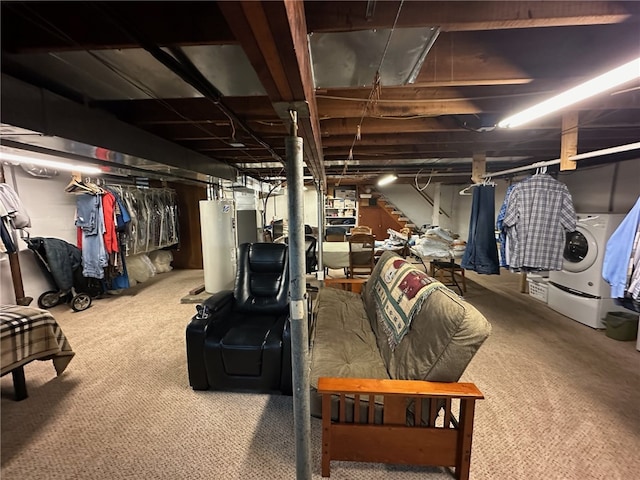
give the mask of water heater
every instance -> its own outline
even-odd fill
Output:
[[[205,291],[209,293],[215,293],[221,290],[232,289],[235,279],[237,239],[235,225],[235,209],[233,200],[200,200],[200,206],[201,233],[202,241]]]

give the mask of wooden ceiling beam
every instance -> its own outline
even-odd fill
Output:
[[[245,52],[263,85],[272,104],[306,102],[310,116],[298,115],[298,132],[304,142],[304,150],[308,166],[318,180],[325,185],[321,140],[307,38],[306,22],[303,2],[292,0],[242,2],[238,1],[220,2],[219,6],[226,21]]]
[[[379,102],[370,106],[364,119],[371,117],[381,118],[388,117],[403,117],[476,114],[487,113],[494,113],[506,116],[517,111],[536,103],[536,100],[522,101],[518,99],[510,98],[503,99],[494,98],[482,100],[461,100],[445,101],[439,100]],[[321,119],[350,118],[361,118],[366,101],[347,101],[319,98],[318,103],[319,114]],[[640,94],[634,94],[630,95],[619,95],[585,101],[575,107],[578,110],[640,109]]]
[[[557,1],[550,2],[536,1],[432,1],[428,2],[404,2],[396,27],[440,26],[443,31],[461,31],[507,29],[578,25],[599,25],[623,22],[633,15],[638,15],[638,5],[634,2],[618,2],[596,1],[589,2]],[[373,17],[366,18],[367,1],[324,1],[322,2],[306,2],[307,20],[309,32],[349,31],[392,27],[400,4],[398,1],[376,1]]]

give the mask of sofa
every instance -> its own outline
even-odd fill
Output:
[[[347,278],[343,286],[360,292],[325,287],[320,290],[314,303],[310,339],[311,413],[323,421],[322,475],[329,476],[330,460],[368,461],[454,467],[458,479],[468,478],[475,401],[484,397],[472,383],[457,383],[468,364],[491,331],[491,325],[475,307],[395,253],[386,251],[378,261],[371,275],[364,284]]]

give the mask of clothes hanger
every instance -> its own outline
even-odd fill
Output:
[[[487,177],[486,177],[483,182],[482,185],[487,186],[494,186],[496,185],[495,182],[492,181],[491,176]]]
[[[95,194],[95,192],[80,179],[76,178],[77,177],[72,177],[72,178],[68,185],[64,189],[65,192],[70,193],[86,193]]]
[[[468,196],[472,194],[470,191],[471,188],[477,186],[495,186],[496,184],[491,179],[491,177],[487,177],[480,183],[475,183],[471,184],[463,189],[459,191],[459,195],[464,196]]]
[[[475,186],[477,185],[475,184],[471,184],[459,191],[459,195],[463,196],[467,196],[471,195],[470,189]]]

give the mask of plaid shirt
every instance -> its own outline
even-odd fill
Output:
[[[0,347],[1,365],[0,376],[35,359],[44,360],[52,359],[58,376],[64,371],[75,354],[72,350],[64,334],[52,315],[46,310],[15,305],[0,305]]]
[[[576,214],[568,188],[562,183],[545,174],[537,174],[515,185],[509,197],[503,224],[507,227],[509,246],[509,254],[508,265],[513,269],[562,270],[563,252],[566,241],[566,232],[574,231],[576,227]]]

